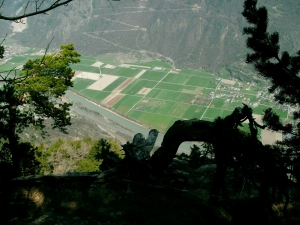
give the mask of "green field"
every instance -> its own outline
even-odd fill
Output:
[[[147,62],[133,63],[129,63],[132,64],[143,66],[144,66],[153,67],[151,68],[155,67],[170,68],[172,68],[170,64],[160,61],[156,60],[154,61]]]
[[[225,103],[225,99],[216,98],[212,101],[211,105],[214,105],[215,108],[222,108],[223,107]]]
[[[78,65],[82,64],[80,65],[86,65],[90,66],[96,62],[97,62],[96,59],[91,59],[93,60],[89,59],[82,59],[81,57],[80,62],[81,63],[76,65]]]
[[[173,117],[156,114],[146,112],[131,110],[127,115],[132,118],[137,120],[143,123],[160,131],[164,131],[168,129],[175,121],[179,119],[180,118],[173,118]]]
[[[115,62],[114,60],[117,54],[115,53],[107,53],[109,54],[100,55],[96,57],[99,61],[107,63],[108,62]]]
[[[77,90],[75,91],[80,91],[84,90],[93,83],[96,81],[94,80],[80,78],[76,78],[75,80],[74,78],[73,85],[73,89]]]
[[[137,79],[126,87],[122,92],[124,94],[135,95],[143,88],[153,88],[155,86],[156,82],[152,81],[142,80]]]
[[[147,71],[139,78],[142,79],[151,80],[158,81],[162,79],[167,73],[168,72],[161,72],[151,71]]]
[[[18,65],[15,65],[17,64],[7,62],[7,63],[0,65],[0,72],[5,73],[3,72],[8,72],[15,69]]]
[[[205,113],[204,116],[204,117],[208,118],[212,118],[213,119],[219,116],[223,118],[223,117],[227,117],[226,116],[231,114],[233,112],[231,111],[222,109],[208,108]]]
[[[73,70],[80,71],[95,73],[98,73],[99,75],[99,68],[97,67],[85,65],[77,64],[73,65],[71,65],[71,67]]]
[[[27,57],[21,56],[15,56],[7,62],[12,63],[22,63],[23,61],[25,64],[28,59]]]
[[[82,90],[82,94],[83,94],[88,97],[88,98],[96,101],[99,102],[106,98],[110,93],[110,92],[99,91],[95,90],[87,89],[83,91]]]
[[[116,103],[113,107],[117,111],[122,113],[125,114],[142,98],[138,96],[134,96],[126,95]]]
[[[163,89],[167,90],[178,91],[182,90],[182,85],[177,84],[173,84],[160,82],[156,87],[158,89]]]
[[[118,76],[127,77],[134,77],[140,72],[142,71],[140,69],[136,69],[126,68],[118,67],[114,69],[108,69],[106,68],[101,70],[101,72],[105,74],[105,73]]]
[[[167,82],[176,84],[185,85],[188,80],[189,80],[189,76],[181,75],[170,73],[163,79],[163,82]]]
[[[93,100],[99,102],[108,96],[111,92],[128,78],[134,79],[128,86],[121,91],[125,96],[112,106],[119,113],[124,114],[147,125],[157,129],[161,132],[165,132],[177,119],[190,119],[195,118],[209,121],[213,121],[217,116],[224,117],[230,114],[237,107],[242,107],[242,102],[246,102],[252,108],[255,114],[262,114],[267,107],[272,106],[267,91],[262,99],[256,97],[258,90],[263,90],[264,86],[253,86],[250,91],[245,89],[249,87],[249,84],[241,85],[237,82],[232,86],[220,82],[220,79],[216,76],[207,72],[186,69],[182,69],[179,73],[171,72],[167,75],[171,66],[165,63],[156,61],[141,63],[130,63],[132,68],[119,67],[114,60],[117,54],[107,54],[96,58],[92,57],[82,57],[81,63],[77,65],[73,65],[72,68],[81,71],[99,73],[99,68],[89,66],[98,60],[105,63],[116,65],[115,69],[104,68],[105,64],[101,66],[101,70],[102,74],[110,74],[120,77],[110,84],[102,91],[89,90],[87,87],[96,81],[79,78],[74,79],[74,90],[79,91],[88,98]],[[283,118],[287,118],[287,113],[277,109],[273,110]],[[148,70],[138,78],[133,78],[144,69]],[[14,59],[15,64],[25,59],[20,57]],[[166,69],[160,71],[156,71],[152,69],[155,67],[161,67]],[[7,63],[2,67],[10,68],[11,64]],[[149,68],[138,68],[139,65],[151,67]],[[147,88],[144,93],[139,93],[143,88]],[[242,129],[247,131],[248,127]],[[148,89],[151,92],[147,93]]]
[[[200,71],[192,70],[182,69],[184,70],[181,70],[179,74],[182,75],[192,75],[202,77],[210,77],[210,78],[214,77],[214,75],[210,73],[204,71]]]
[[[194,96],[193,94],[184,93],[180,92],[171,91],[167,90],[163,90],[153,89],[152,90],[147,96],[147,97],[160,99],[163,100],[174,101],[176,102],[189,103],[193,100]]]
[[[107,91],[111,92],[112,91],[116,88],[127,79],[123,77],[119,77],[119,78],[105,88],[103,91]]]
[[[167,101],[162,100],[152,99],[145,98],[136,105],[134,109],[135,110],[158,114],[175,117],[182,118],[189,106],[189,104],[180,103]]]
[[[201,106],[195,105],[190,105],[188,109],[186,111],[182,118],[187,119],[191,119],[195,118],[200,119],[204,112],[206,108]]]
[[[218,83],[214,78],[205,78],[193,76],[188,76],[189,78],[187,82],[184,84],[189,85],[190,85],[202,87],[209,88],[216,88]]]

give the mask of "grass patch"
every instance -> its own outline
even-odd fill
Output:
[[[204,115],[205,118],[210,118],[214,119],[219,116],[222,118],[226,117],[226,116],[231,114],[233,112],[231,111],[222,109],[208,108]]]
[[[174,123],[175,120],[179,120],[176,118],[171,118],[173,117],[163,115],[150,113],[146,112],[137,112],[133,110],[132,110],[128,113],[128,117],[129,116],[136,119],[142,123],[152,127],[153,128],[154,128],[161,132],[165,132],[170,125]]]
[[[190,105],[182,117],[183,118],[187,119],[191,119],[195,118],[200,119],[204,112],[206,108],[204,107],[203,107],[196,105]]]
[[[177,103],[176,103],[174,108],[173,108],[171,113],[170,114],[166,114],[166,115],[170,115],[174,117],[182,118],[186,111],[187,111],[189,104]]]
[[[182,75],[190,75],[204,77],[211,77],[215,76],[213,74],[202,71],[191,70],[187,69],[182,69],[184,70],[181,70],[179,74]]]
[[[160,67],[167,68],[171,68],[173,67],[169,64],[161,61],[155,60],[154,61],[146,62],[135,63],[133,64],[142,66],[155,67]]]
[[[119,78],[106,87],[103,91],[110,91],[110,92],[114,90],[116,88],[127,79],[124,77],[119,77]]]
[[[258,107],[253,108],[253,112],[256,114],[263,114],[263,111],[269,107],[258,105],[260,106],[256,106]]]
[[[166,74],[167,73],[161,72],[151,71],[149,70],[145,72],[140,78],[141,79],[151,80],[158,81],[162,79]]]
[[[91,59],[93,60],[89,59],[82,59],[81,57],[80,62],[80,63],[76,65],[91,65],[95,63],[96,61],[97,63],[96,59]]]
[[[2,65],[0,65],[0,72],[8,72],[16,68],[17,67],[19,66],[17,64],[7,63],[9,62],[6,63]]]
[[[163,101],[159,108],[158,107],[157,113],[160,114],[168,116],[173,116],[172,114],[175,108],[178,103],[175,102]]]
[[[21,56],[13,56],[12,59],[11,59],[7,62],[14,63],[21,63],[26,60],[29,60],[25,57]]]
[[[80,71],[95,73],[99,73],[99,68],[93,66],[83,65],[78,64],[74,64],[74,65],[69,66],[73,69],[71,70]]]
[[[158,89],[162,89],[174,91],[181,91],[182,89],[182,85],[177,84],[173,84],[160,82],[160,83],[157,84],[156,88]]]
[[[115,109],[119,112],[125,114],[138,102],[139,102],[142,97],[136,96],[132,96],[126,95],[116,103],[113,107]]]
[[[286,110],[285,112],[281,110],[274,109],[273,111],[278,115],[283,118],[287,118],[287,116],[288,112]]]
[[[193,100],[195,95],[186,93],[177,92],[165,90],[159,90],[159,92],[155,94],[155,98],[170,101],[172,101],[185,103],[189,103]],[[151,95],[152,90],[149,94],[149,96],[147,94],[147,97],[150,97],[152,94]]]
[[[73,81],[73,89],[75,89],[77,91],[81,91],[85,89],[93,83],[96,81],[94,80],[79,78],[75,78]]]
[[[214,79],[209,78],[205,78],[193,76],[189,76],[189,78],[187,82],[186,81],[186,85],[198,86],[201,87],[212,88],[216,88],[218,82]]]
[[[126,77],[134,77],[140,72],[142,71],[140,69],[136,69],[128,68],[116,67],[118,68],[112,69],[107,73],[114,75]],[[106,73],[104,72],[102,71],[102,73]]]
[[[177,84],[181,85],[185,85],[189,79],[189,76],[176,74],[170,73],[161,81],[165,82]],[[195,85],[196,84],[192,85],[195,86]]]
[[[152,89],[146,96],[150,98],[157,98],[155,97],[159,94],[161,90],[157,89]]]
[[[96,57],[99,61],[104,62],[115,62],[115,58],[117,54],[115,53],[108,53],[106,54],[100,55]]]
[[[137,79],[139,80],[136,80],[127,86],[122,92],[122,93],[126,94],[135,95],[143,88],[153,88],[155,86],[156,82],[152,81],[142,80]]]
[[[158,111],[165,103],[166,102],[159,100],[155,99],[151,99],[145,98],[137,104],[134,109],[135,110],[137,110],[145,112],[158,113]]]
[[[224,106],[225,100],[226,99],[216,98],[214,99],[213,100],[211,104],[212,107],[212,105],[216,108],[222,108],[223,104]]]
[[[93,100],[101,102],[99,101],[101,101],[107,97],[110,93],[110,92],[99,91],[95,90],[87,89],[81,92],[87,97]]]

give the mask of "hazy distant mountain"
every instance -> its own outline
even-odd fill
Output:
[[[39,15],[28,19],[28,28],[14,36],[24,45],[31,46],[45,47],[51,39],[55,37],[52,46],[58,47],[62,43],[75,43],[78,51],[87,55],[97,55],[109,52],[133,52],[137,53],[146,52],[151,56],[166,60],[173,60],[178,68],[203,68],[213,72],[230,72],[239,77],[241,69],[247,73],[247,68],[243,62],[246,50],[245,45],[245,38],[242,34],[242,30],[246,23],[241,14],[243,7],[243,0],[237,0],[123,0],[110,3],[106,0],[76,0],[67,6],[52,11],[47,15]],[[293,52],[300,48],[300,0],[265,0],[259,2],[266,5],[269,11],[271,29],[280,31],[284,48]]]

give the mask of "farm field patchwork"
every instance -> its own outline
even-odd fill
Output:
[[[249,105],[257,115],[261,115],[266,108],[272,107],[279,116],[282,121],[287,118],[290,118],[292,114],[288,112],[286,106],[273,105],[274,99],[267,91],[268,87],[251,83],[244,83],[215,75],[202,70],[198,70],[183,69],[179,70],[164,62],[159,61],[155,61],[136,63],[122,63],[115,61],[117,54],[107,54],[96,57],[90,56],[82,56],[80,63],[71,66],[73,70],[78,71],[74,77],[72,90],[98,103],[105,104],[118,112],[159,130],[161,132],[165,132],[177,119],[191,119],[195,118],[204,120],[213,121],[217,116],[224,117],[230,114],[237,107],[242,107],[242,103]],[[29,59],[41,58],[41,56],[33,55],[27,55],[25,56],[15,56],[5,63],[0,66],[0,71],[8,71],[22,65]],[[247,125],[243,129],[245,130],[249,129]]]
[[[143,74],[140,78],[140,79],[151,80],[158,81],[162,79],[167,73],[168,72],[163,72],[149,71],[149,70],[144,73]]]
[[[101,70],[102,74],[109,74],[117,77],[112,82],[101,91],[86,89],[91,85],[91,81],[75,78],[73,90],[80,91],[89,98],[111,107],[118,112],[139,121],[144,124],[157,129],[161,132],[165,132],[172,123],[178,119],[190,119],[194,118],[212,121],[218,116],[224,117],[230,114],[237,107],[242,107],[242,102],[252,107],[254,113],[261,114],[271,104],[269,99],[259,98],[255,90],[262,90],[264,87],[255,86],[255,84],[242,84],[237,81],[222,79],[210,73],[204,71],[186,70],[170,71],[171,67],[161,62],[156,61],[141,63],[120,64],[115,67],[106,66],[107,61],[113,60],[114,55],[104,55],[101,62],[101,56],[96,59],[86,58],[77,66],[81,71],[86,69],[89,73],[92,67],[95,72],[99,69],[86,64],[97,61],[101,63]],[[287,111],[277,110],[278,114],[284,118],[288,118]],[[270,98],[268,94],[265,98]],[[242,128],[246,130],[249,128]]]

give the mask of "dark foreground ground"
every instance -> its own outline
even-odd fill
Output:
[[[229,200],[220,200],[213,203],[208,202],[207,191],[190,186],[180,185],[175,181],[173,186],[168,185],[150,184],[143,182],[121,179],[106,181],[100,179],[96,173],[82,176],[47,176],[30,179],[1,182],[0,191],[0,224],[17,224],[46,225],[50,224],[65,225],[102,224],[109,225],[116,224],[120,225],[131,224],[145,225],[162,224],[183,225],[196,224],[239,224],[299,224],[299,208],[296,203],[288,205],[290,221],[282,215],[283,204],[273,204],[272,216],[258,197],[242,198],[237,198]],[[200,186],[205,190],[205,185]]]

